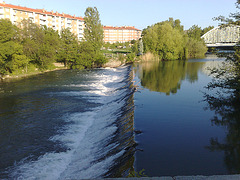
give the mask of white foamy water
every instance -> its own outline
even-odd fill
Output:
[[[118,117],[117,115],[121,113],[121,107],[124,106],[124,102],[116,100],[128,93],[126,89],[115,90],[122,87],[123,87],[126,82],[124,82],[128,72],[126,66],[118,69],[105,69],[104,74],[92,73],[93,81],[88,82],[89,84],[82,82],[82,84],[75,84],[63,85],[69,87],[85,87],[91,90],[86,91],[82,90],[80,91],[75,90],[66,92],[60,92],[54,95],[88,99],[89,102],[101,103],[98,107],[90,109],[84,112],[77,112],[66,115],[62,117],[67,124],[61,128],[57,134],[49,139],[50,141],[57,142],[61,142],[68,149],[64,152],[50,152],[45,154],[34,161],[27,162],[23,160],[14,167],[10,177],[21,179],[52,179],[85,179],[103,177],[114,164],[115,160],[123,155],[125,151],[124,149],[116,151],[113,155],[107,155],[118,146],[118,142],[110,143],[111,140],[118,129],[115,123]]]

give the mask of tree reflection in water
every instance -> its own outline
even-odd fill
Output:
[[[233,174],[240,173],[240,80],[239,76],[232,76],[226,77],[225,70],[215,70],[215,74],[217,72],[218,76],[219,77],[209,84],[207,88],[211,90],[214,89],[218,92],[214,94],[209,93],[205,94],[205,99],[208,103],[208,109],[215,111],[215,117],[212,118],[212,123],[220,127],[225,127],[227,130],[226,137],[222,143],[217,137],[211,138],[210,145],[206,147],[211,151],[223,151],[225,155],[225,159],[224,160],[230,175]]]
[[[139,68],[141,72],[140,73],[141,85],[146,88],[152,91],[161,92],[167,94],[165,95],[176,94],[177,92],[179,88],[180,90],[182,80],[186,79],[190,82],[192,83],[198,80],[198,73],[201,68],[204,64],[204,62],[194,62],[194,63],[186,61],[152,61],[148,62],[144,62],[138,65],[141,67]]]

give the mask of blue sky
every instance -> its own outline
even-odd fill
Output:
[[[139,29],[143,29],[150,25],[166,20],[170,17],[181,20],[181,24],[184,25],[184,29],[189,29],[193,24],[198,25],[203,28],[210,25],[217,26],[218,22],[212,20],[212,18],[221,15],[228,16],[232,12],[236,12],[235,4],[236,0],[5,0],[6,3],[34,8],[43,8],[49,11],[53,10],[56,11],[78,16],[84,16],[84,13],[87,7],[92,7],[96,6],[100,14],[100,18],[103,25],[120,26],[134,26]]]

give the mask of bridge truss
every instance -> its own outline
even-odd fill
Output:
[[[236,45],[240,40],[240,26],[236,26],[232,25],[230,26],[224,27],[218,26],[204,34],[202,37],[203,38],[205,42],[207,47],[232,47]]]

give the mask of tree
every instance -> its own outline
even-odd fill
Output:
[[[73,63],[74,62],[79,58],[79,54],[78,52],[79,46],[80,46],[76,36],[72,33],[71,34],[70,29],[66,28],[68,29],[63,29],[61,32],[61,41],[60,48],[58,54],[58,60],[59,62],[63,62],[66,67],[71,67]]]
[[[45,26],[41,27],[33,23],[29,20],[23,20],[21,24],[21,29],[19,34],[19,38],[23,45],[23,49],[24,53],[31,61],[31,63],[35,65],[41,69],[48,69],[52,67],[53,66],[53,62],[56,62],[57,58],[57,53],[59,49],[60,43],[60,38],[57,32],[52,29]]]
[[[199,39],[199,40],[192,38],[188,38],[187,46],[188,52],[188,58],[204,58],[206,51],[207,53],[207,48],[203,40]]]
[[[8,42],[9,41],[13,40],[14,37],[16,37],[17,31],[17,27],[11,23],[11,21],[7,19],[0,19],[0,43]]]
[[[210,29],[211,29],[211,26],[203,30],[197,25],[193,25],[192,28],[191,26],[187,32],[188,38],[187,44],[188,54],[189,59],[190,58],[202,58],[204,57],[206,52],[207,52],[207,48],[204,41],[201,37],[204,33]]]
[[[12,73],[20,68],[28,67],[27,66],[29,60],[23,53],[23,47],[16,39],[17,34],[18,30],[16,26],[12,24],[9,20],[1,19],[0,22],[0,74],[7,74]]]
[[[216,17],[212,18],[217,21],[218,21],[222,22],[219,24],[223,26],[231,24],[236,25],[240,25],[240,12],[235,12],[237,13],[230,13],[229,17],[225,17],[221,15],[221,16]],[[237,0],[235,4],[238,11],[240,8],[240,0]]]
[[[59,49],[60,43],[60,39],[58,33],[51,28],[47,28],[45,25],[42,29],[42,30],[44,33],[43,40],[39,48],[39,54],[38,65],[39,65],[41,69],[47,69],[51,68],[52,65],[53,67],[53,63],[56,62],[57,58],[57,54],[56,53]]]
[[[100,20],[100,16],[98,11],[96,7],[92,8],[93,7],[88,7],[85,12],[85,16],[84,20],[85,20],[84,38],[93,48],[95,52],[100,51],[100,49],[103,45],[103,36],[104,38],[103,32],[103,28]]]
[[[214,28],[214,26],[209,26],[205,28],[202,30],[202,35],[203,35]]]
[[[194,26],[190,27],[188,31],[187,30],[188,37],[193,38],[191,39],[201,40],[202,32],[201,26],[200,28],[198,25],[192,25]]]
[[[143,41],[144,47],[144,51],[146,52],[150,52],[158,55],[160,59],[165,60],[167,60],[186,59],[186,48],[185,37],[182,26],[180,24],[180,20],[175,20],[175,21],[171,18],[167,21],[161,22],[151,26],[144,30],[144,34],[142,39]]]

